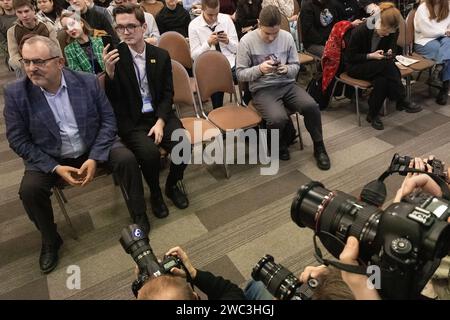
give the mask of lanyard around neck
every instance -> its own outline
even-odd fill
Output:
[[[137,75],[138,80],[138,84],[141,90],[144,91],[146,90],[142,87],[142,84],[147,75],[146,74],[145,70],[144,69],[144,74],[141,79],[141,76],[140,71],[138,66],[134,60],[133,58],[133,64],[135,68]]]

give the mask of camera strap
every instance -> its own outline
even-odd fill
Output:
[[[407,168],[400,170],[394,170],[390,168],[384,172],[378,179],[371,182],[364,186],[360,196],[361,200],[376,206],[381,207],[386,199],[386,188],[384,184],[384,180],[389,176],[395,173],[405,174],[410,173],[417,173],[426,174],[432,178],[439,186],[442,192],[442,198],[450,201],[450,191],[446,181],[439,176],[433,173],[424,171],[417,169],[411,168]]]
[[[364,275],[367,275],[367,268],[363,265],[352,265],[346,264],[336,261],[325,259],[318,245],[317,244],[317,238],[321,239],[320,238],[317,234],[318,233],[315,233],[313,239],[314,249],[315,251],[314,256],[318,262],[324,265],[328,266],[330,265],[340,270],[352,273]],[[335,239],[341,243],[343,243],[337,238]]]

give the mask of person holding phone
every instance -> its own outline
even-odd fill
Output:
[[[288,133],[290,117],[286,110],[287,108],[291,113],[298,112],[303,115],[305,126],[310,134],[314,145],[314,156],[318,167],[322,170],[328,170],[331,165],[323,140],[321,117],[319,106],[307,92],[296,84],[296,79],[300,66],[294,40],[288,31],[280,30],[281,20],[281,14],[276,6],[269,5],[262,9],[259,16],[259,28],[245,35],[239,44],[238,50],[236,71],[238,80],[249,83],[249,88],[253,98],[253,104],[266,123],[269,130],[279,130],[279,160],[290,160],[288,145]]]
[[[188,30],[191,56],[194,61],[201,53],[210,50],[216,50],[221,52],[227,59],[230,65],[233,76],[235,79],[235,64],[238,41],[238,37],[234,23],[229,15],[220,13],[219,14],[220,6],[219,0],[202,0],[202,14],[190,22]],[[212,104],[214,108],[223,106],[223,92],[218,92],[211,95]]]
[[[397,110],[404,110],[410,113],[420,112],[422,110],[420,106],[413,107],[406,99],[405,89],[402,83],[400,73],[392,58],[396,49],[399,32],[399,25],[402,21],[402,17],[400,12],[393,3],[388,2],[384,2],[379,4],[380,12],[379,17],[375,21],[375,28],[370,27],[368,22],[364,23],[353,29],[348,46],[344,53],[345,68],[349,76],[371,82],[373,86],[368,102],[369,106],[369,111],[366,119],[375,130],[383,130],[384,126],[379,116],[380,111],[386,98],[392,99],[397,101]]]
[[[69,68],[76,71],[82,71],[97,74],[105,70],[102,54],[104,47],[102,38],[92,36],[92,30],[85,20],[78,16],[73,12],[65,11],[60,18],[60,23],[67,34],[69,44],[64,49],[64,53]]]
[[[114,50],[107,52],[108,48],[104,48],[103,55],[106,70],[105,87],[106,93],[114,109],[118,126],[118,133],[121,139],[134,153],[140,165],[142,174],[150,189],[150,202],[154,215],[158,218],[166,218],[169,214],[169,210],[164,200],[159,181],[160,171],[160,147],[170,153],[175,145],[189,141],[182,129],[182,123],[173,111],[172,104],[174,91],[173,86],[171,61],[168,52],[144,41],[144,34],[147,27],[143,10],[138,6],[131,4],[117,6],[114,10],[114,17],[117,31],[122,41]],[[189,202],[180,182],[183,178],[188,163],[184,160],[176,162],[172,156],[170,167],[165,186],[165,193],[178,209],[188,208]],[[182,135],[178,138],[172,138],[172,134],[176,131]],[[183,159],[182,150],[178,155]]]

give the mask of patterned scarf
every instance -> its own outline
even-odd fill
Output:
[[[322,67],[323,71],[322,80],[322,91],[325,92],[332,81],[335,75],[339,68],[341,57],[341,53],[345,46],[344,40],[344,36],[349,29],[352,28],[351,22],[347,21],[341,21],[335,24],[326,43],[322,59]]]

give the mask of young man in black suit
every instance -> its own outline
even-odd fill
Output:
[[[106,81],[106,92],[112,104],[117,120],[119,135],[124,143],[133,151],[140,165],[144,178],[149,186],[151,194],[151,206],[156,217],[163,218],[169,214],[167,206],[164,202],[159,183],[160,155],[159,147],[169,152],[180,140],[171,142],[171,135],[174,130],[183,128],[181,122],[175,115],[172,108],[173,89],[171,61],[167,51],[146,43],[143,36],[146,29],[144,14],[140,8],[132,4],[117,6],[113,12],[117,31],[122,41],[117,48],[108,52],[109,46],[105,47],[103,54],[107,76]],[[170,198],[177,207],[181,209],[188,207],[188,199],[180,187],[178,182],[182,180],[187,163],[176,164],[172,161],[165,187],[166,196]]]

